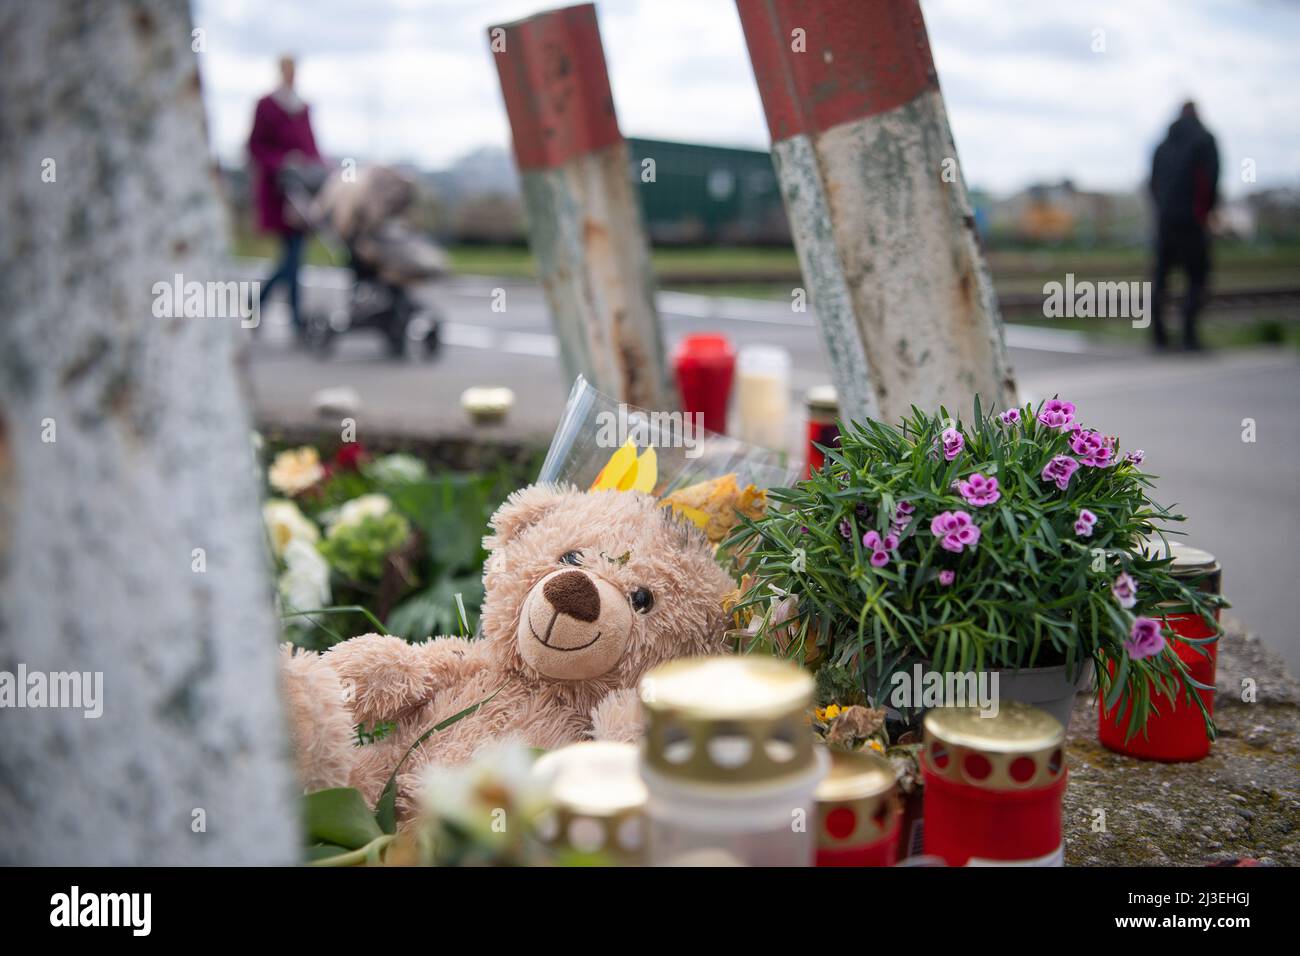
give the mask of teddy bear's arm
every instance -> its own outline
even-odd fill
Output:
[[[606,694],[592,711],[592,739],[622,742],[637,742],[643,733],[642,711],[636,690],[632,688],[621,688]]]
[[[465,678],[482,666],[481,655],[472,654],[469,642],[460,638],[442,637],[420,644],[411,644],[397,637],[369,634],[346,640],[327,651],[325,657],[338,673],[353,716],[357,722],[367,724],[398,719],[408,712],[430,701],[437,692]]]

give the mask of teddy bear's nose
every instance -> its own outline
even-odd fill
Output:
[[[543,590],[544,596],[557,611],[587,623],[594,622],[600,615],[600,596],[595,586],[587,575],[580,571],[574,570],[559,574],[547,581]]]

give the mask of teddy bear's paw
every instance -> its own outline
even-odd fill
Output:
[[[318,653],[299,651],[284,643],[281,647],[281,674],[291,737],[301,785],[306,792],[347,785],[357,752],[353,744],[353,725],[346,702],[346,695],[337,673]]]
[[[643,719],[640,701],[634,688],[623,688],[607,694],[597,705],[592,713],[592,739],[622,742],[637,742],[643,733]]]

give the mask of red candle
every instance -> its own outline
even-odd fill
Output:
[[[924,779],[924,853],[942,858],[951,866],[985,865],[1063,866],[1062,803],[1067,777],[1064,756],[1064,729],[1060,722],[1041,709],[1013,702],[1003,702],[996,716],[982,717],[978,708],[937,708],[926,715],[921,763]]]
[[[1144,729],[1125,741],[1129,717],[1127,700],[1123,695],[1109,712],[1099,693],[1099,739],[1108,749],[1138,758],[1166,762],[1187,762],[1200,760],[1209,753],[1211,741],[1200,708],[1181,693],[1175,702],[1165,696],[1153,694],[1152,699],[1159,711],[1150,715]],[[1220,593],[1221,573],[1217,560],[1209,552],[1170,541],[1167,553],[1172,556],[1171,573],[1210,593]],[[1212,717],[1218,646],[1215,642],[1200,646],[1207,654],[1189,645],[1175,643],[1175,650],[1195,681],[1208,686],[1211,690],[1196,690]],[[1179,636],[1195,639],[1214,637],[1220,632],[1198,615],[1166,608],[1165,618],[1170,629]],[[1114,662],[1107,662],[1108,670],[1114,675]],[[1151,542],[1163,551],[1164,545],[1159,540]],[[1213,613],[1217,623],[1218,609]]]
[[[726,432],[727,413],[736,361],[736,357],[727,337],[716,334],[696,334],[685,336],[674,354],[674,368],[684,411],[693,414],[702,412],[704,427],[721,435]]]
[[[888,760],[873,753],[832,751],[830,770],[816,790],[817,816],[817,866],[836,867],[891,866],[896,858],[901,810],[896,784],[896,773]]]
[[[839,444],[839,432],[837,421],[839,412],[837,394],[833,386],[824,385],[810,388],[806,396],[807,428],[807,445],[805,477],[809,477],[813,471],[820,469],[824,463],[824,454],[817,446],[829,447]]]

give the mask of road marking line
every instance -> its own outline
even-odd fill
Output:
[[[676,291],[660,291],[656,296],[658,307],[664,317],[713,320],[720,322],[742,322],[811,328],[816,324],[812,314],[791,312],[782,302]],[[499,348],[513,354],[551,356],[559,354],[557,340],[549,333],[510,333],[522,338],[508,339],[500,345],[486,344],[483,335],[466,330],[477,329],[479,333],[492,331],[463,323],[443,322],[443,340],[448,344],[471,348]],[[1004,327],[1008,348],[1067,354],[1082,354],[1093,350],[1084,332],[1007,323]],[[302,286],[345,291],[352,287],[352,277],[348,270],[334,266],[304,265]],[[446,292],[475,298],[491,296],[493,290],[467,284],[450,283],[441,287]]]

